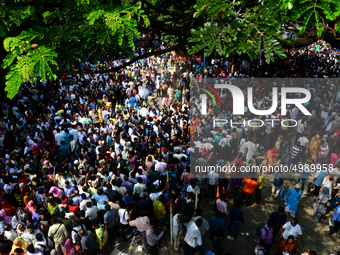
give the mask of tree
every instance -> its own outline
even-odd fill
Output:
[[[6,89],[8,98],[13,98],[24,81],[54,79],[59,75],[79,72],[76,61],[83,61],[86,53],[90,52],[97,57],[105,56],[105,52],[112,49],[130,57],[131,61],[110,71],[117,70],[147,56],[157,55],[184,47],[192,54],[200,52],[204,47],[207,57],[215,50],[221,55],[228,57],[231,53],[246,54],[255,59],[261,49],[265,49],[265,58],[267,62],[273,61],[275,53],[282,58],[286,57],[284,48],[303,47],[316,42],[320,37],[335,47],[340,47],[339,27],[340,2],[335,0],[281,0],[277,1],[261,0],[254,1],[244,0],[223,1],[219,0],[190,0],[186,1],[170,0],[65,0],[2,0],[0,7],[1,20],[0,35],[3,42],[3,47],[0,52],[7,55],[3,59],[2,67],[6,73]],[[131,53],[134,49],[134,38],[138,38],[142,27],[161,32],[162,37],[170,47],[161,51],[149,52],[142,56],[132,56]],[[289,31],[300,35],[298,39],[281,40],[284,31]],[[81,70],[85,73],[98,72],[89,70]],[[335,32],[332,28],[334,24],[338,25]]]

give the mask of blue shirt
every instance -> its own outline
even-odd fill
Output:
[[[81,206],[80,205],[81,201],[82,203],[82,198],[80,196],[76,196],[72,198],[74,206],[75,205]]]
[[[104,224],[108,227],[106,228],[111,229],[117,225],[116,216],[117,218],[117,212],[114,208],[112,209],[108,211],[107,210],[105,214],[104,215]]]
[[[333,219],[332,217],[333,221],[340,221],[340,205],[338,205],[335,210],[333,214]]]
[[[295,212],[297,211],[298,204],[300,197],[301,199],[302,194],[302,190],[300,188],[296,193],[295,188],[294,186],[293,188],[289,189],[285,196],[285,200],[287,200],[287,205],[289,209]],[[288,196],[288,201],[287,199]]]
[[[97,207],[101,210],[105,210],[105,202],[107,202],[109,200],[107,196],[103,194],[103,195],[94,194],[92,197],[92,199],[96,200],[97,202]]]
[[[243,212],[238,209],[234,207],[233,206],[230,210],[230,216],[233,221],[244,222]]]
[[[136,102],[136,99],[133,97],[132,96],[129,100],[130,104],[130,107],[133,107]]]
[[[275,172],[274,174],[274,178],[273,182],[274,186],[280,187],[281,185],[282,187],[282,182],[284,179],[284,178],[283,174],[279,172]]]
[[[122,199],[126,206],[127,204],[128,206],[129,202],[132,202],[133,200],[132,196],[124,196],[123,199]]]
[[[314,177],[316,180],[314,182],[315,186],[321,187],[323,180],[328,174],[327,170],[325,169],[321,171],[319,171],[317,172]]]
[[[62,159],[66,159],[70,157],[69,153],[68,155],[69,149],[69,147],[67,146],[61,146],[59,149],[59,150],[61,153]]]
[[[128,181],[124,181],[121,185],[121,186],[125,187],[125,188],[130,190],[133,191],[133,184],[132,183]]]
[[[210,218],[209,223],[210,227],[212,230],[213,231],[224,230],[224,220],[215,216],[214,216]]]
[[[76,189],[72,186],[70,184],[68,188],[64,187],[64,192],[66,197],[70,197],[74,192],[75,190]]]
[[[69,140],[70,134],[64,134],[62,138],[65,142],[66,144],[66,146],[70,146],[70,138]]]

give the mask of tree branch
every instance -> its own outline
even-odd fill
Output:
[[[147,0],[141,0],[139,1],[147,5],[149,8],[154,10],[165,15],[175,16],[181,18],[187,18],[193,15],[194,13],[194,11],[189,13],[183,13],[179,11],[173,10],[166,10],[159,8],[152,4]]]
[[[89,74],[100,74],[114,72],[118,71],[138,61],[138,60],[146,58],[151,56],[156,55],[156,56],[164,54],[168,52],[176,50],[179,48],[183,47],[187,44],[186,40],[175,45],[163,50],[153,51],[144,54],[131,59],[130,61],[123,64],[117,67],[109,69],[103,70],[83,70],[60,73],[58,73],[58,76],[69,75],[80,73]]]
[[[151,23],[151,26],[157,30],[159,30],[168,34],[169,35],[175,35],[180,36],[191,37],[192,35],[190,29],[191,28],[185,28],[169,25],[165,24],[163,21],[160,21],[150,18],[149,19]]]

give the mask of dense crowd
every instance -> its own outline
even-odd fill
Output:
[[[230,215],[227,230],[234,229],[228,238],[233,240],[237,233],[239,225],[244,221],[240,205],[245,198],[247,206],[251,204],[252,194],[256,193],[256,203],[260,203],[265,174],[259,176],[255,179],[232,176],[220,178],[213,173],[195,175],[189,171],[191,162],[207,164],[216,160],[223,149],[227,152],[228,164],[234,164],[238,167],[245,164],[257,164],[256,151],[267,151],[265,157],[268,164],[296,164],[307,155],[313,162],[339,164],[339,109],[336,104],[328,114],[334,86],[314,87],[313,103],[308,106],[314,115],[304,120],[294,108],[289,114],[299,122],[295,142],[289,140],[292,131],[275,128],[253,129],[244,125],[212,127],[211,120],[214,116],[230,114],[231,109],[229,104],[223,109],[210,103],[207,116],[198,118],[200,99],[193,97],[196,89],[188,90],[194,78],[221,77],[225,79],[244,77],[319,77],[336,75],[339,69],[336,60],[336,52],[328,48],[316,52],[308,49],[287,51],[287,60],[276,59],[273,65],[268,67],[261,56],[258,61],[245,61],[235,58],[213,58],[209,67],[201,69],[201,58],[186,56],[184,52],[170,52],[161,56],[146,58],[118,71],[92,75],[81,73],[62,77],[58,80],[24,84],[13,100],[2,99],[0,117],[0,154],[1,158],[0,197],[0,254],[60,254],[110,254],[119,238],[125,242],[138,231],[143,241],[143,252],[153,254],[158,254],[158,244],[169,226],[163,220],[173,220],[173,238],[175,251],[179,252],[180,245],[184,243],[184,252],[189,255],[200,251],[205,238],[209,236],[215,254],[223,254],[226,250],[223,244],[225,216]],[[282,241],[277,245],[276,252],[295,252],[303,231],[294,215],[303,189],[306,194],[311,173],[306,169],[298,184],[285,194],[286,208],[280,208],[272,214],[267,224],[258,227],[256,231],[259,236],[254,252],[259,255],[268,254],[274,236],[280,232]],[[339,183],[324,169],[312,179],[315,186],[315,221],[319,220],[328,201],[331,200],[330,211],[340,199]],[[88,54],[85,62],[76,64],[79,70],[97,70],[110,69],[130,61],[116,52],[109,52],[104,60]],[[162,41],[153,33],[145,33],[142,40],[137,41],[135,56],[151,50],[167,48]],[[207,198],[214,198],[213,209],[217,214],[208,221],[202,217],[202,206],[207,204]],[[284,184],[284,176],[276,175],[273,184],[273,196],[277,199]],[[340,207],[337,207],[332,217],[330,235],[340,229]],[[266,107],[266,92],[260,90],[256,92],[262,104],[258,107]],[[234,206],[228,210],[226,201],[227,197],[234,198]],[[229,92],[220,91],[226,101],[231,100]],[[191,144],[198,141],[205,144],[210,143],[211,147]],[[286,222],[285,211],[293,217],[290,222]],[[169,219],[170,205],[172,205],[173,219]],[[334,102],[340,102],[339,92]],[[310,255],[317,254],[311,250]]]

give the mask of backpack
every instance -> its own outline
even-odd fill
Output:
[[[268,236],[268,231],[266,227],[264,226],[267,224],[263,223],[260,223],[262,224],[258,224],[256,228],[256,232],[257,236],[261,237],[261,232],[263,228],[266,232],[266,236]]]
[[[81,243],[81,238],[78,233],[79,232],[74,229],[73,228],[71,232],[75,232],[77,236],[76,239],[76,243]],[[81,230],[83,230],[83,224],[79,225],[81,226]],[[71,243],[72,241],[72,237],[71,238]],[[72,236],[72,234],[70,235]]]
[[[40,245],[43,249],[43,254],[46,255],[50,255],[52,250],[53,250],[53,247],[51,247],[47,245],[45,246],[46,245],[41,245],[40,243]]]

